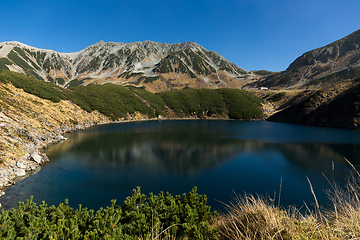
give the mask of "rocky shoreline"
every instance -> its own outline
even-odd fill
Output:
[[[0,83],[0,197],[4,195],[7,188],[13,185],[19,180],[40,169],[42,164],[46,163],[50,159],[41,151],[45,148],[52,144],[65,140],[64,134],[71,131],[84,129],[95,125],[111,123],[114,121],[96,111],[89,113],[73,103],[67,100],[56,103],[35,96],[27,93],[22,90],[17,88],[10,84],[4,84]]]
[[[30,132],[26,132],[29,138],[32,138],[31,142],[21,147],[27,149],[26,153],[22,156],[20,158],[12,159],[14,161],[8,161],[1,163],[0,172],[0,197],[5,196],[5,190],[15,184],[17,180],[19,180],[31,174],[40,170],[41,166],[45,163],[49,161],[49,159],[45,153],[42,153],[42,150],[50,145],[66,140],[66,138],[62,135],[66,133],[77,130],[82,130],[90,127],[96,125],[107,124],[112,122],[110,121],[103,121],[99,122],[95,122],[75,125],[76,126],[71,126],[66,124],[62,125],[61,128],[53,130],[53,133],[48,133],[44,135],[41,135],[34,139]]]

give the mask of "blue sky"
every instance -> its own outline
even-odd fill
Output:
[[[360,29],[360,0],[304,0],[300,1],[290,0],[184,0],[134,0],[130,1],[110,0],[45,0],[13,0],[0,0],[0,42],[9,41],[18,41],[35,47],[63,52],[74,52],[79,51],[101,40],[116,42],[131,42],[148,40],[166,43],[193,41],[212,51],[217,52],[240,67],[249,70],[257,70],[262,69],[274,71],[285,70],[292,61],[305,52],[328,44]]]

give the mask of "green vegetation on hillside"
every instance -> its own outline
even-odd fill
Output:
[[[68,88],[70,88],[74,87],[79,86],[84,83],[84,82],[86,79],[87,78],[80,80],[76,79],[72,80],[66,84],[67,89]]]
[[[62,78],[56,78],[55,80],[58,84],[63,85],[65,84],[65,80]]]
[[[163,115],[164,115],[164,111],[166,110],[166,104],[164,100],[160,95],[152,93],[141,88],[131,87],[133,86],[129,87],[126,87],[140,97],[144,99],[145,99],[152,109],[154,109],[155,113],[156,116]]]
[[[146,80],[145,78],[144,83],[150,83],[159,79],[161,77],[159,76],[155,76],[153,77],[146,77]]]
[[[26,92],[37,96],[41,98],[50,100],[54,102],[58,102],[62,99],[69,99],[69,91],[62,88],[49,82],[40,81],[40,80],[33,78],[17,73],[5,70],[0,70],[0,82],[9,83],[11,82],[15,87],[23,89]]]
[[[201,239],[216,239],[218,230],[210,225],[214,213],[210,211],[210,206],[207,206],[207,199],[205,195],[198,195],[196,187],[188,194],[173,196],[168,193],[161,193],[157,195],[150,193],[148,197],[142,193],[138,187],[131,196],[127,197],[122,206],[115,206],[116,201],[112,199],[112,206],[104,209],[102,208],[95,213],[94,210],[89,210],[79,205],[79,208],[75,210],[70,207],[67,200],[57,207],[53,206],[47,206],[44,201],[39,207],[32,200],[32,198],[25,203],[21,202],[17,209],[13,209],[9,211],[1,210],[0,217],[0,238],[3,239],[156,239],[170,239],[171,235],[178,238]]]
[[[284,97],[286,93],[285,92],[281,92],[276,94],[275,94],[269,98],[269,100],[274,102],[279,101]]]
[[[173,71],[170,60],[168,59],[170,58],[164,58],[166,59],[162,59],[157,65],[158,69],[157,71],[160,73],[166,73],[173,72]]]
[[[273,75],[270,76],[265,79],[264,82],[263,86],[268,87],[281,86],[285,86],[290,83],[290,82],[293,78],[294,77],[292,73],[290,72],[281,72],[281,73]]]
[[[273,74],[273,72],[265,70],[258,70],[254,71],[251,71],[258,75],[263,76]]]
[[[27,59],[27,58],[24,51],[21,48],[15,47],[14,48],[8,55],[8,58],[17,65],[23,68],[29,76],[42,80],[44,80],[38,74],[33,71],[33,67],[32,67],[23,59]],[[30,61],[32,64],[36,66],[35,68],[39,69],[34,62]],[[20,58],[18,55],[18,54],[21,56]],[[24,58],[21,58],[22,57]]]
[[[257,119],[261,118],[262,114],[260,107],[263,102],[263,100],[243,90],[229,89],[224,88],[218,90],[222,95],[229,111],[229,117],[232,119]]]
[[[259,108],[262,102],[262,100],[244,91],[235,89],[219,89],[215,90],[211,89],[184,89],[182,90],[176,90],[158,93],[164,100],[169,108],[170,108],[176,112],[182,117],[189,116],[203,117],[215,114],[226,114],[233,119],[248,119],[259,118],[262,116],[262,112]]]
[[[136,97],[134,93],[128,89],[124,87],[118,85],[108,84],[102,85],[95,85],[83,86],[75,87],[71,88],[79,101],[74,103],[87,110],[97,110],[105,115],[114,119],[117,119],[123,117],[128,113],[132,114],[138,111],[150,117],[155,117],[153,110],[144,103],[140,98]]]
[[[17,73],[5,70],[0,70],[0,81],[5,83],[10,82],[15,86],[29,93],[54,102],[58,102],[61,100],[70,100],[85,110],[89,112],[96,110],[105,115],[115,120],[127,117],[127,114],[132,114],[138,112],[150,118],[158,117],[159,115],[166,116],[170,109],[177,117],[210,117],[214,115],[236,119],[258,119],[262,117],[262,112],[260,109],[262,101],[261,99],[242,90],[234,89],[188,89],[168,91],[154,94],[143,89],[110,84],[81,86],[73,86],[80,81],[74,80],[68,84],[73,87],[65,89],[49,82],[42,81]],[[62,81],[58,77],[56,80],[52,79],[52,81]]]
[[[128,79],[132,77],[140,76],[143,74],[141,73],[126,72],[124,72],[118,76],[118,78],[122,77],[120,78],[126,77],[124,78]]]
[[[13,63],[11,62],[6,58],[0,58],[0,69],[7,70],[8,70],[8,67],[5,65],[10,65]]]

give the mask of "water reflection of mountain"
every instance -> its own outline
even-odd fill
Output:
[[[157,169],[181,174],[186,173],[194,173],[206,168],[214,167],[226,162],[243,153],[260,153],[266,151],[271,151],[280,153],[287,161],[298,168],[308,171],[322,172],[330,177],[332,173],[332,165],[331,161],[335,161],[335,166],[342,168],[347,167],[344,163],[343,156],[354,162],[359,162],[359,150],[358,145],[344,144],[329,144],[313,143],[291,144],[268,143],[254,140],[245,140],[230,138],[222,138],[217,132],[199,132],[195,130],[179,132],[167,131],[144,132],[140,131],[124,132],[81,132],[70,135],[70,139],[49,149],[48,154],[50,158],[56,158],[57,155],[64,151],[85,156],[86,161],[93,166],[126,166],[147,165]]]
[[[181,134],[154,133],[120,132],[122,133],[109,133],[97,134],[85,137],[78,136],[74,138],[58,144],[47,151],[50,158],[56,158],[56,156],[65,150],[69,152],[86,156],[87,161],[93,165],[141,165],[148,164],[164,170],[180,173],[193,173],[205,168],[216,166],[251,147],[247,141],[237,139],[219,138],[210,134],[200,135],[196,133],[191,134],[187,133]]]

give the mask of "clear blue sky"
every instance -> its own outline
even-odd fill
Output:
[[[274,71],[285,70],[292,61],[305,52],[328,44],[360,29],[360,0],[215,0],[129,0],[125,1],[117,0],[60,0],[0,0],[0,42],[9,41],[17,41],[40,48],[49,49],[61,52],[74,52],[79,51],[101,40],[116,42],[130,42],[150,40],[158,42],[171,43],[189,41],[194,41],[209,50],[217,52],[240,67],[249,70],[255,70],[262,69]]]

